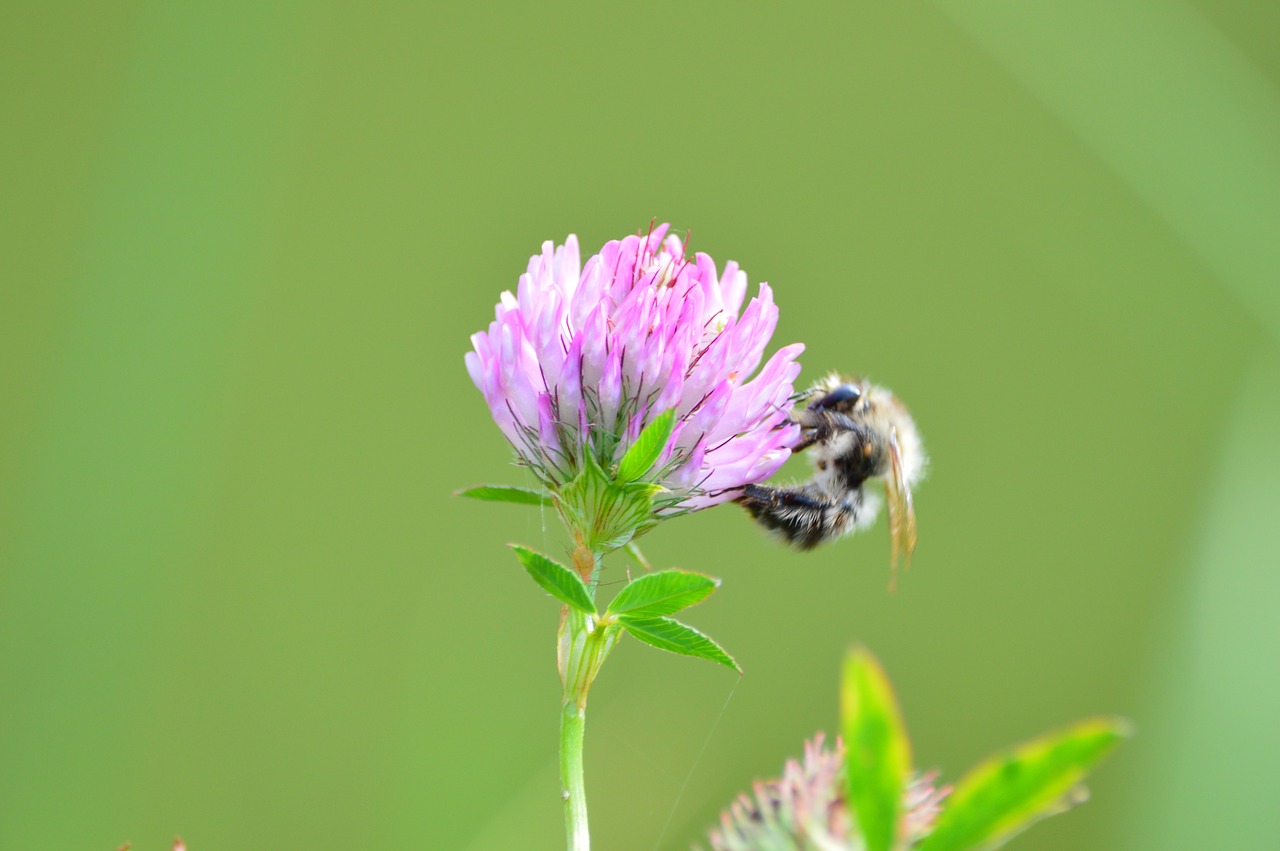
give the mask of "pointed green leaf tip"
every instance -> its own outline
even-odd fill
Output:
[[[668,410],[656,418],[643,429],[637,439],[629,448],[620,462],[616,478],[621,483],[635,481],[648,472],[660,456],[667,443],[674,428],[675,420],[675,410]]]
[[[625,615],[634,619],[645,619],[673,614],[698,603],[712,593],[718,585],[716,580],[700,574],[677,570],[665,570],[643,575],[623,588],[609,605],[608,612],[615,615]]]
[[[625,629],[639,640],[654,647],[671,652],[711,660],[742,673],[736,662],[713,640],[701,632],[687,625],[669,618],[661,617],[639,619],[624,615],[619,618],[619,622]]]
[[[587,615],[595,615],[596,611],[592,598],[581,578],[572,570],[539,553],[518,545],[510,545],[523,566],[536,583],[558,600]]]
[[[1080,784],[1088,770],[1112,750],[1128,733],[1128,725],[1120,719],[1088,719],[1063,730],[1045,735],[988,759],[972,770],[962,779],[939,817],[934,830],[920,847],[921,851],[960,851],[964,849],[995,849],[1038,820],[1065,810],[1083,798]]]
[[[549,496],[540,492],[512,486],[502,485],[480,485],[455,491],[454,495],[485,501],[503,502],[530,505],[552,505]]]
[[[901,807],[911,770],[911,750],[897,701],[887,677],[876,659],[862,647],[848,653],[844,667],[841,694],[841,723],[846,752],[846,777],[849,805],[859,825],[868,851],[890,851],[897,846],[901,832]]]

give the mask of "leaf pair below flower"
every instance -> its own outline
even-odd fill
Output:
[[[713,640],[694,628],[668,617],[703,600],[718,587],[718,581],[700,574],[672,569],[643,575],[623,588],[608,607],[605,618],[615,622],[642,642],[670,652],[707,659],[741,672],[735,661]],[[512,545],[513,551],[531,578],[553,597],[583,614],[599,617],[590,591],[577,573],[542,554],[519,545]]]
[[[713,661],[742,673],[737,664],[715,641],[698,630],[667,616],[699,603],[718,587],[718,581],[698,573],[669,569],[643,575],[623,588],[609,605],[606,615],[615,617],[620,625],[639,640],[659,649]]]

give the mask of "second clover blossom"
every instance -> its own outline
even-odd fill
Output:
[[[804,744],[804,760],[788,760],[779,779],[755,782],[751,795],[743,793],[721,814],[719,827],[710,831],[710,851],[797,851],[814,848],[841,851],[866,848],[846,796],[845,747],[838,737],[832,749],[824,748],[824,735],[820,733]],[[904,847],[913,847],[931,832],[942,803],[951,791],[949,787],[935,787],[936,772],[911,777],[902,797]]]
[[[548,240],[521,276],[515,293],[503,292],[488,330],[475,334],[465,363],[495,420],[519,456],[554,497],[571,529],[582,516],[609,514],[609,505],[579,505],[616,478],[619,463],[644,430],[670,411],[671,421],[652,464],[640,474],[647,516],[596,530],[595,542],[617,547],[659,517],[705,508],[736,497],[744,486],[768,479],[787,459],[800,431],[789,417],[801,343],[780,348],[756,374],[779,317],[770,287],[763,282],[744,309],[747,275],[730,261],[720,275],[708,254],[687,254],[685,242],[662,227],[610,242],[582,265],[575,235],[558,247]]]

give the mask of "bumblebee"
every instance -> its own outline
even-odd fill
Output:
[[[807,483],[792,486],[748,485],[737,500],[757,522],[802,550],[873,525],[882,503],[879,494],[865,488],[869,479],[882,479],[886,488],[894,569],[904,556],[908,564],[918,538],[911,489],[922,479],[927,460],[919,433],[905,406],[887,389],[864,380],[849,380],[833,374],[797,397],[791,418],[802,428],[801,439],[792,451],[807,450],[814,466],[814,477]]]

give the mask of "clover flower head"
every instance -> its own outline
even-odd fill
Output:
[[[465,362],[495,421],[524,463],[553,494],[591,467],[610,473],[647,426],[668,410],[674,413],[674,427],[644,481],[654,486],[653,514],[664,516],[707,507],[734,498],[743,486],[768,479],[786,460],[800,430],[788,417],[802,344],[780,348],[756,373],[779,317],[770,287],[764,282],[743,310],[748,278],[732,261],[720,273],[709,255],[687,252],[687,243],[664,226],[608,243],[582,265],[576,236],[570,235],[561,247],[547,241],[520,278],[515,293],[503,291],[488,329],[475,334]]]

